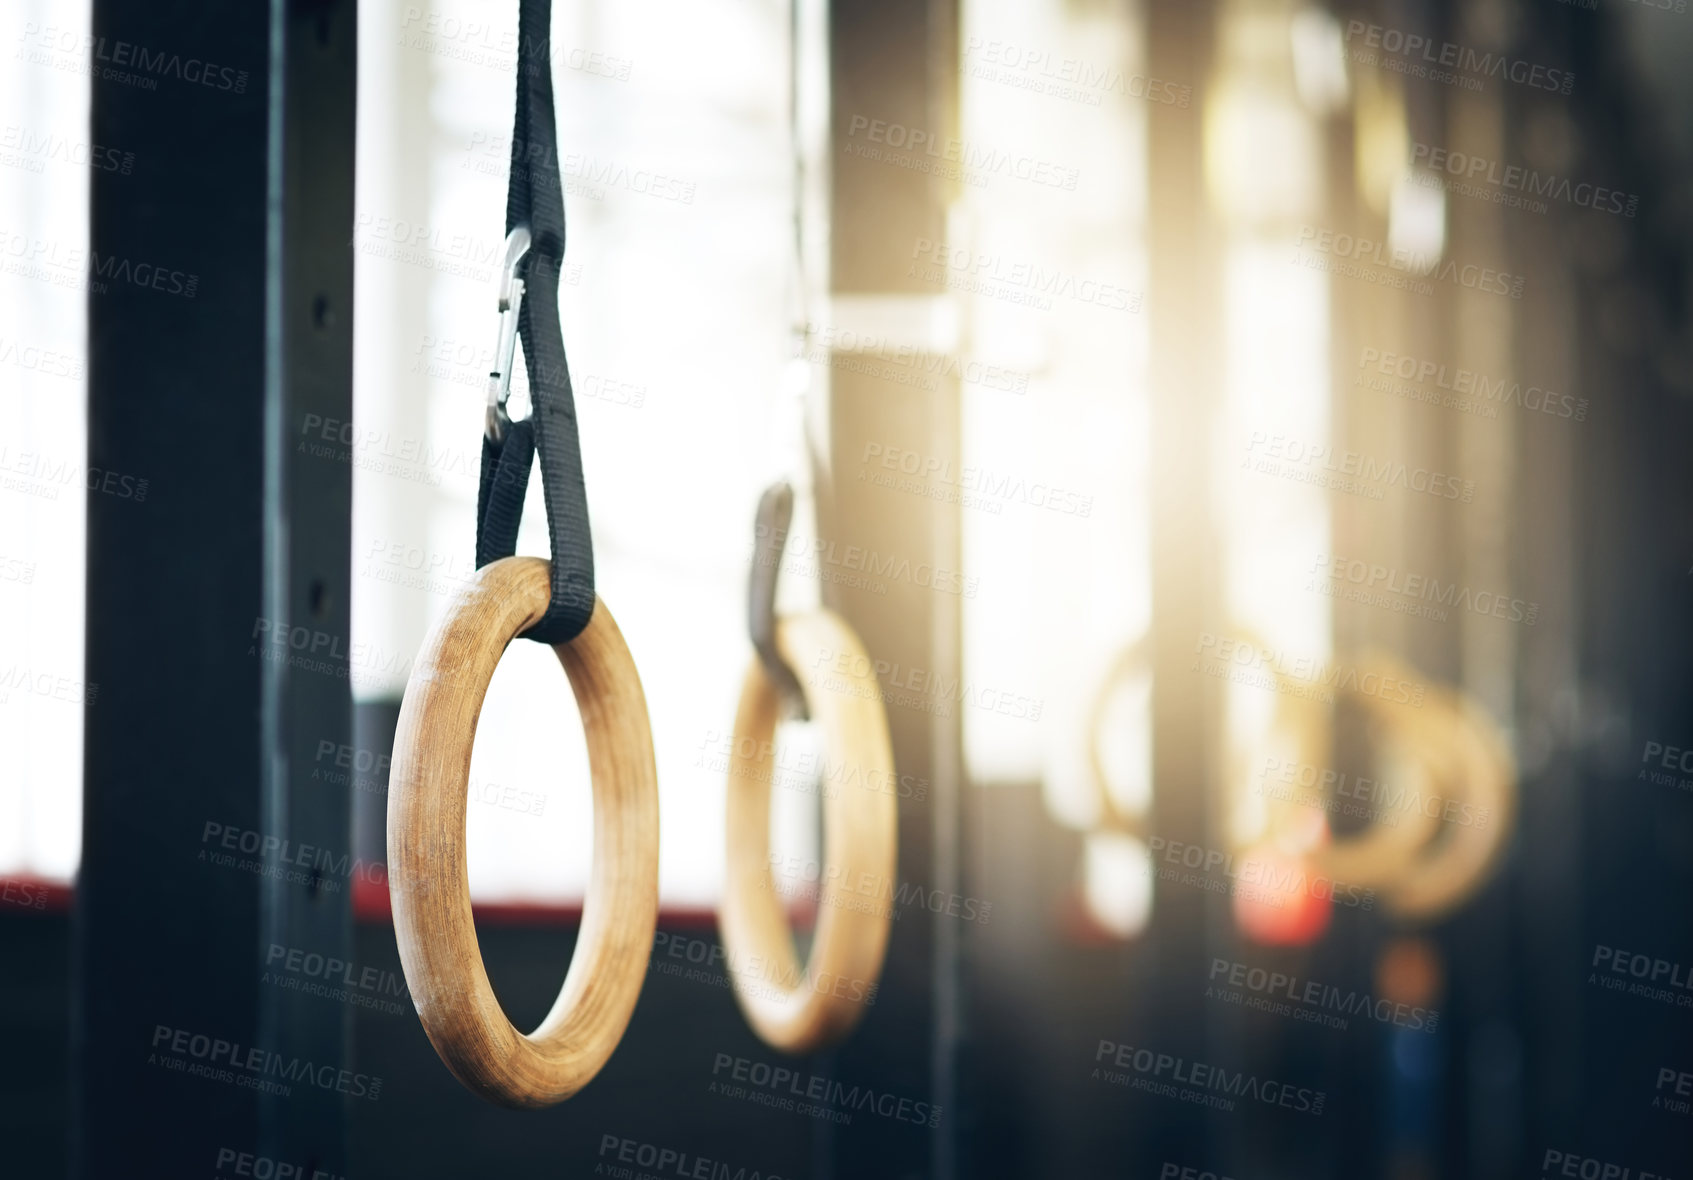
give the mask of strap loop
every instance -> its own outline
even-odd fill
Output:
[[[507,210],[509,273],[502,272],[501,315],[515,313],[529,378],[531,417],[514,424],[492,408],[484,440],[478,506],[477,567],[513,554],[533,456],[538,453],[552,554],[550,569],[551,596],[545,615],[522,637],[549,644],[566,643],[585,630],[596,603],[594,565],[577,421],[558,309],[557,291],[565,243],[565,222],[551,75],[551,0],[520,0],[517,82]],[[491,380],[509,386],[510,363],[504,356],[507,327],[502,323],[501,348]],[[525,230],[529,238],[527,250],[511,258],[513,244]]]
[[[790,716],[798,720],[810,720],[809,708],[798,678],[778,648],[776,633],[775,599],[781,562],[793,513],[793,490],[787,482],[779,482],[768,487],[760,498],[755,523],[755,553],[749,579],[748,610],[749,633],[759,659]]]

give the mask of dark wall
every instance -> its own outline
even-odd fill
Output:
[[[7,908],[0,910],[0,1047],[0,1136],[7,1174],[23,1177],[62,1177],[67,1174],[70,1137],[69,1045],[70,1041],[70,925],[65,912]],[[125,981],[114,976],[108,985],[121,988]]]

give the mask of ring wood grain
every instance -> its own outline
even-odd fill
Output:
[[[838,1041],[849,1032],[873,998],[888,940],[897,868],[897,781],[880,688],[862,645],[850,627],[834,613],[822,610],[778,618],[775,643],[788,665],[799,673],[812,720],[822,726],[827,746],[823,806],[824,830],[816,931],[808,962],[801,968],[768,859],[773,749],[780,697],[760,661],[753,660],[746,675],[736,716],[727,790],[727,864],[720,928],[737,999],[748,1022],[768,1045],[790,1053],[805,1053]],[[836,657],[822,668],[820,656]]]
[[[635,665],[609,610],[598,599],[588,627],[572,641],[553,647],[570,681],[584,727],[592,782],[594,829],[592,868],[575,952],[559,995],[540,1026],[525,1036],[510,1024],[493,992],[480,954],[469,894],[466,849],[468,777],[476,725],[494,669],[510,641],[541,618],[550,599],[548,562],[538,558],[513,556],[479,569],[429,636],[408,680],[392,755],[388,812],[389,885],[396,936],[407,983],[426,1033],[448,1069],[468,1088],[493,1102],[520,1108],[543,1107],[566,1099],[588,1083],[611,1055],[629,1022],[645,975],[656,926],[659,819],[655,764],[644,694]]]

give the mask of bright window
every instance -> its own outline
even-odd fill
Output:
[[[84,685],[84,636],[86,415],[85,271],[90,161],[111,158],[89,143],[89,89],[86,75],[58,66],[74,55],[48,51],[52,65],[29,60],[25,47],[79,44],[89,31],[90,10],[83,4],[27,0],[8,6],[8,66],[0,72],[0,301],[0,873],[68,880],[75,872],[80,848],[83,698],[98,706],[98,685]]]

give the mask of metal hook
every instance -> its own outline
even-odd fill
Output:
[[[505,241],[498,291],[499,326],[495,354],[495,368],[489,375],[485,429],[488,438],[497,444],[503,440],[505,429],[511,422],[506,409],[518,337],[519,313],[525,286],[517,271],[531,246],[532,238],[528,226],[520,225],[511,230]]]
[[[749,630],[754,647],[765,670],[794,717],[800,720],[809,720],[809,712],[800,682],[777,648],[775,637],[775,598],[781,561],[793,512],[794,494],[788,482],[778,482],[765,490],[760,499],[755,521],[755,552],[749,580]]]

